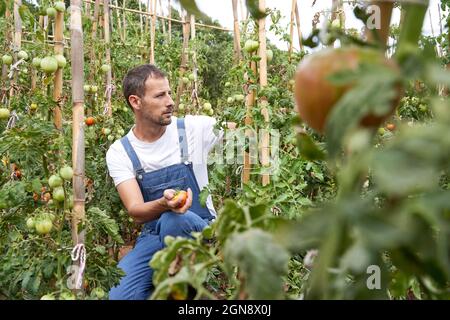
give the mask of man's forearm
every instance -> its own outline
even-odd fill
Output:
[[[166,204],[164,197],[153,201],[145,202],[144,203],[135,205],[128,210],[130,215],[135,221],[135,222],[140,224],[148,222],[159,218],[162,213],[169,210],[168,206]]]

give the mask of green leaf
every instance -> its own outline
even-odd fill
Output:
[[[6,9],[6,3],[7,2],[4,1],[0,2],[0,16],[1,16],[5,15]]]
[[[22,284],[21,282],[22,289],[27,290],[28,286],[29,283],[32,278],[33,274],[33,272],[29,270],[27,271],[26,271],[22,278]]]
[[[331,157],[336,157],[340,151],[344,140],[349,132],[353,131],[365,116],[371,114],[375,115],[380,114],[385,114],[390,109],[392,101],[396,96],[395,84],[398,80],[398,76],[391,70],[384,66],[376,64],[361,64],[359,68],[353,72],[358,81],[353,88],[346,93],[337,103],[331,111],[326,124],[327,147]],[[347,81],[352,82],[353,77],[350,77],[347,72],[341,74],[346,79],[342,83]],[[332,80],[337,81],[339,75],[334,75]]]
[[[199,196],[199,201],[201,206],[204,207],[206,206],[206,202],[209,195],[209,189],[207,188],[203,188],[200,193]]]
[[[299,150],[299,151],[303,158],[310,161],[318,160],[322,160],[326,157],[325,156],[324,152],[320,150],[310,136],[309,136],[305,133],[299,133],[297,136],[297,143]]]
[[[38,178],[32,180],[32,190],[37,193],[40,193],[41,191],[42,185],[40,179],[36,179]]]
[[[431,64],[427,67],[426,71],[426,75],[430,82],[431,81],[433,84],[438,85],[443,85],[450,88],[450,71],[446,70],[441,66],[436,64]]]
[[[21,5],[19,8],[19,14],[23,22],[24,21],[34,21],[34,19],[29,9],[26,5]],[[30,18],[31,15],[31,20]]]
[[[251,229],[246,232],[232,235],[224,248],[224,259],[230,271],[235,264],[239,267],[239,271],[244,280],[245,288],[249,295],[249,299],[282,299],[284,295],[283,292],[283,277],[287,274],[287,270],[289,255],[285,249],[274,241],[272,235],[259,229]]]
[[[181,5],[188,13],[206,21],[209,21],[212,20],[199,9],[195,0],[179,0],[179,1]]]
[[[259,0],[246,0],[246,5],[249,12],[251,16],[255,19],[260,19],[264,18],[269,14],[266,12],[264,12],[259,9]]]
[[[237,205],[237,203],[231,200],[225,200],[224,205],[221,211],[218,215],[217,223],[217,227],[216,231],[219,242],[225,242],[229,235],[233,232],[240,230],[242,224],[243,226],[246,220],[244,210]]]
[[[97,207],[92,207],[88,209],[87,213],[91,218],[96,227],[100,227],[102,230],[113,238],[113,240],[120,244],[123,244],[123,240],[119,233],[119,227],[116,221],[108,216],[105,211],[100,209]]]

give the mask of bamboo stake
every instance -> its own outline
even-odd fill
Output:
[[[85,2],[85,11],[87,16],[90,20],[92,19],[91,14],[91,3]]]
[[[120,10],[116,10],[116,15],[118,31],[120,37],[123,42],[122,29],[122,24],[120,16]],[[115,0],[115,4],[118,8],[118,0]],[[140,1],[139,2],[140,4]]]
[[[177,109],[180,102],[182,92],[184,88],[184,84],[182,80],[182,78],[187,69],[187,61],[188,59],[187,52],[189,40],[189,24],[187,20],[187,16],[185,14],[183,17],[184,22],[183,27],[183,44],[181,56],[181,60],[179,76],[179,81],[177,90],[177,94],[175,104],[175,105]]]
[[[161,22],[162,26],[162,30],[165,37],[166,34],[166,31],[165,20],[163,20]],[[159,6],[162,17],[164,15],[163,10],[163,9],[162,5],[161,0],[159,0]]]
[[[243,0],[239,0],[240,5],[241,9],[241,20],[245,20],[248,19],[248,10],[247,13],[246,15],[247,15],[246,19],[244,16],[245,16],[244,12],[245,14],[245,8],[243,4]]]
[[[58,68],[55,74],[54,83],[53,99],[57,103],[53,110],[54,124],[58,130],[62,130],[62,114],[61,110],[60,101],[62,95],[63,81],[63,68]],[[64,23],[64,12],[57,12],[55,25],[54,50],[55,55],[64,55],[64,37],[63,33]]]
[[[14,25],[13,47],[14,49],[14,61],[17,61],[17,52],[21,49],[22,27],[22,21],[19,12],[19,8],[22,4],[22,0],[16,0],[13,5]],[[14,85],[17,81],[17,77],[18,73],[17,71],[14,71],[14,75],[12,80],[11,81],[10,97],[14,96]]]
[[[294,21],[295,9],[297,1],[298,0],[292,0],[291,7],[290,26],[290,39],[288,51],[288,61],[291,62],[291,58],[293,49],[293,41],[294,25]]]
[[[381,28],[375,30],[370,30],[366,27],[366,35],[368,42],[372,42],[375,40],[374,31],[377,36],[379,40],[380,45],[384,48],[386,48],[389,35],[391,17],[394,3],[391,1],[385,1],[375,0],[371,2],[371,4],[379,6],[380,10],[381,19],[380,24]]]
[[[5,11],[5,21],[7,22],[6,35],[6,41],[8,45],[9,45],[12,40],[12,34],[8,24],[11,18],[11,12],[8,6]],[[2,67],[2,78],[5,82],[6,81],[8,73],[8,69],[7,65],[3,64]]]
[[[85,169],[85,155],[84,132],[84,101],[83,82],[84,58],[80,52],[83,52],[83,36],[82,23],[81,0],[71,0],[71,39],[72,47],[71,51],[72,71],[72,89],[73,111],[72,164],[74,171],[73,181],[74,203],[72,218],[72,240],[75,245],[84,243],[84,230],[78,233],[78,226],[79,222],[83,221],[85,217],[85,187],[84,183]]]
[[[126,9],[112,5],[110,5],[110,8],[113,9],[121,10],[138,14],[141,14],[148,17],[149,16],[153,16],[153,13],[147,12],[142,12],[138,10],[126,8]],[[233,30],[231,30],[226,28],[199,23],[197,21],[196,26],[197,27],[202,27],[219,30],[230,32]],[[163,16],[159,15],[156,15],[157,18],[160,19],[166,20],[179,23],[183,23],[183,21],[176,19]],[[93,1],[91,0],[83,0],[85,1],[93,3]],[[146,29],[147,31],[148,29],[148,25]]]
[[[240,42],[240,35],[239,24],[237,8],[237,0],[232,0],[233,13],[234,23],[234,54],[235,52],[234,59],[236,64],[239,64],[242,59],[241,47]]]
[[[124,9],[122,14],[123,22],[123,35],[122,40],[125,41],[126,41],[126,31],[127,25],[126,16],[126,12]],[[127,8],[126,7],[126,0],[123,0],[123,9]]]
[[[146,33],[149,32],[149,23],[151,15],[151,0],[148,0],[147,5],[147,11],[145,17],[146,15],[145,31]]]
[[[194,103],[196,107],[199,107],[198,90],[198,70],[197,65],[196,50],[194,50],[194,54],[192,56],[193,71],[194,77],[194,82],[193,97]],[[195,25],[195,17],[194,15],[190,15],[190,22],[191,36],[191,40],[195,43],[196,32]]]
[[[105,59],[107,64],[111,65],[110,43],[109,12],[109,0],[104,0],[104,37],[106,49],[105,55],[106,55]],[[111,85],[112,79],[112,72],[111,67],[106,75],[106,91],[105,89],[106,95],[105,99],[106,101],[107,114],[110,118],[112,116],[111,99],[111,93],[112,89]]]
[[[300,51],[303,51],[302,35],[301,31],[300,22],[300,17],[299,12],[298,3],[296,3],[295,8],[295,14],[297,30],[298,35],[298,39]]]
[[[155,62],[154,52],[155,48],[156,25],[156,5],[157,1],[156,0],[152,0],[151,2],[153,13],[152,17],[151,30],[150,34],[151,40],[150,60],[150,64],[154,64]]]
[[[142,14],[138,15],[140,16],[140,24],[141,38],[142,38],[144,33],[143,24],[143,16]],[[140,1],[138,1],[139,7],[139,11],[142,11],[142,2]]]
[[[259,62],[259,79],[261,90],[268,85],[267,76],[267,65],[266,42],[266,33],[265,29],[266,23],[266,18],[264,17],[259,20],[259,40],[260,44],[259,49],[259,55],[261,59]],[[261,114],[263,117],[266,125],[262,135],[261,150],[261,165],[266,169],[270,163],[269,158],[270,154],[269,153],[269,133],[267,129],[269,125],[269,114],[267,106],[267,101],[266,97],[262,97],[261,102],[263,105],[261,109]],[[263,173],[262,178],[262,185],[265,186],[270,183],[270,177],[268,173]],[[259,0],[259,7],[262,12],[265,12],[266,8],[265,4],[265,0]]]
[[[169,6],[168,11],[169,9],[168,14],[168,19],[169,17],[168,24],[168,30],[169,44],[171,41],[171,21],[172,23],[171,17],[171,13],[172,9],[171,4],[171,0],[168,0],[168,8]]]
[[[251,114],[252,113],[252,109],[254,105],[256,96],[256,90],[252,89],[247,93],[246,100],[246,114],[244,122],[246,127],[250,127],[253,122]],[[246,184],[250,181],[251,161],[250,157],[250,153],[244,150],[244,161],[242,173],[242,184]],[[254,131],[251,129],[245,129],[245,138],[250,140],[253,136]],[[256,74],[257,71],[256,62],[251,60],[250,65],[253,74]],[[252,80],[249,80],[248,86],[249,85],[253,84]]]
[[[94,13],[93,17],[92,32],[92,44],[96,43],[97,32],[97,28],[98,24],[100,7],[100,1],[102,0],[95,0]],[[91,47],[90,56],[90,60],[91,62],[95,61],[95,48],[93,44]],[[94,76],[94,72],[95,72],[93,68],[90,68],[89,76],[88,78],[89,82],[91,82]]]

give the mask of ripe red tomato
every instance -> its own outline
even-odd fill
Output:
[[[337,72],[357,69],[360,63],[370,63],[388,67],[397,71],[397,66],[393,61],[386,58],[381,52],[371,49],[365,49],[354,47],[347,47],[349,48],[326,49],[308,56],[304,58],[298,67],[295,78],[295,89],[296,107],[301,117],[307,124],[318,132],[323,133],[328,115],[330,111],[344,94],[353,87],[351,85],[339,86],[332,83],[327,78]],[[368,127],[379,126],[394,110],[401,95],[401,90],[399,90],[398,98],[393,100],[391,110],[384,116],[379,116],[369,115],[362,119],[361,125]]]
[[[91,126],[95,124],[95,118],[93,117],[90,117],[86,118],[85,122],[87,126]]]
[[[186,191],[182,190],[176,192],[175,195],[173,199],[174,201],[178,201],[179,198],[180,200],[180,204],[179,202],[178,208],[180,208],[184,206],[187,200],[188,195]]]
[[[386,125],[386,129],[388,129],[390,131],[394,131],[396,128],[395,124],[391,123],[389,123]]]

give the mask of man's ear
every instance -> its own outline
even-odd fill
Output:
[[[133,108],[133,109],[138,110],[140,109],[141,105],[141,99],[136,95],[130,95],[128,98],[129,102]]]

